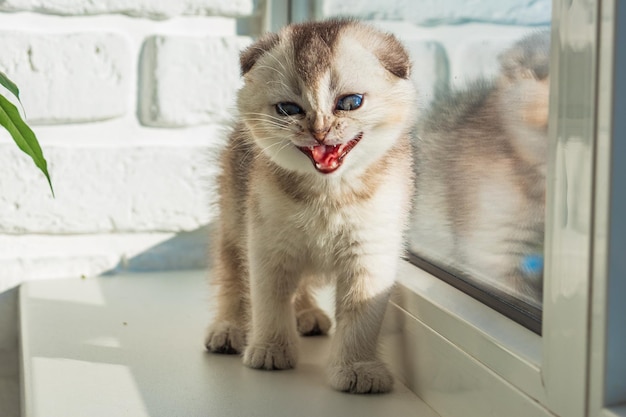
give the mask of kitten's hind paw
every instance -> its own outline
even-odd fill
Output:
[[[270,370],[280,370],[294,368],[297,362],[297,347],[292,344],[257,344],[248,346],[245,351],[243,359],[243,364],[251,368]]]
[[[242,352],[245,346],[246,333],[238,327],[233,325],[232,323],[225,322],[223,323],[216,323],[209,327],[205,341],[205,346],[210,352],[225,354],[238,354]]]
[[[324,311],[318,308],[311,308],[298,312],[296,316],[297,322],[297,330],[302,336],[306,336],[327,335],[332,324],[331,321]]]
[[[378,361],[371,361],[367,362],[357,362],[338,366],[334,366],[329,369],[329,381],[331,386],[337,390],[357,394],[382,393],[388,392],[392,389],[394,380],[391,374],[383,363]]]

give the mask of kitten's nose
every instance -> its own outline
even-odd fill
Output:
[[[324,128],[326,129],[317,130],[313,130],[312,128],[311,133],[312,135],[318,143],[323,144],[330,129],[328,128]]]

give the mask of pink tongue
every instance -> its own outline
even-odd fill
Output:
[[[314,160],[319,168],[324,168],[331,169],[336,167],[338,162],[339,156],[340,145],[332,146],[322,145],[312,147],[311,153]]]

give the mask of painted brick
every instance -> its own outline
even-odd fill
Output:
[[[86,15],[119,13],[133,16],[163,19],[179,15],[211,15],[234,16],[245,16],[254,14],[256,2],[252,0],[101,0],[95,1],[73,0],[3,0],[0,4],[0,11],[26,11],[50,14],[67,15]]]
[[[493,0],[474,1],[458,0],[449,0],[445,1],[431,0],[408,1],[404,0],[347,0],[322,0],[321,13],[323,17],[336,16],[349,16],[367,19],[380,20],[403,20],[422,25],[431,25],[454,24],[472,22],[487,22],[505,24],[534,25],[550,23],[551,11],[551,0],[513,0],[509,1]]]
[[[33,165],[31,161],[11,144],[0,145],[0,190],[0,233],[16,234],[31,233],[57,234],[145,232],[149,231],[174,232],[196,229],[211,220],[211,189],[216,172],[216,164],[210,162],[211,148],[205,144],[186,144],[184,140],[173,141],[169,140],[154,141],[130,146],[94,143],[83,146],[78,143],[65,146],[43,146],[57,197],[53,199],[42,175]]]
[[[126,113],[130,96],[129,77],[131,69],[129,45],[125,37],[115,33],[88,32],[67,34],[4,31],[0,33],[0,69],[13,79],[20,88],[20,94],[29,122],[36,124],[53,124],[82,122],[108,119],[121,116]]]
[[[141,63],[141,70],[139,116],[142,123],[149,126],[168,127],[175,127],[227,121],[232,117],[235,94],[241,83],[238,55],[240,51],[252,41],[247,37],[199,37],[153,36],[145,42]]]
[[[459,43],[456,49],[450,52],[451,66],[451,85],[456,88],[461,88],[467,85],[471,81],[479,79],[492,79],[496,77],[500,74],[500,65],[499,58],[500,54],[529,32],[528,28],[504,33],[500,32],[498,36],[490,36],[486,33],[481,33],[481,37],[475,37]]]
[[[102,274],[111,275],[119,273],[195,269],[205,269],[210,263],[208,245],[210,233],[206,226],[190,232],[168,233],[96,234],[55,236],[51,235],[0,235],[0,247],[4,249],[0,254],[0,269],[2,273],[0,280],[0,293],[26,281],[62,278],[94,277]],[[2,338],[0,333],[0,350],[2,347]],[[3,324],[0,314],[0,331]],[[0,301],[0,313],[3,306]]]

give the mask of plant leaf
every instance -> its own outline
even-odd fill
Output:
[[[47,170],[47,162],[44,157],[43,153],[34,133],[22,119],[16,107],[3,96],[0,94],[0,125],[6,128],[11,135],[18,147],[24,152],[32,158],[35,164],[42,172],[45,176],[50,187],[53,196],[54,198],[54,192],[49,174]]]
[[[0,84],[10,91],[19,100],[19,90],[17,86],[3,73],[0,70]]]

